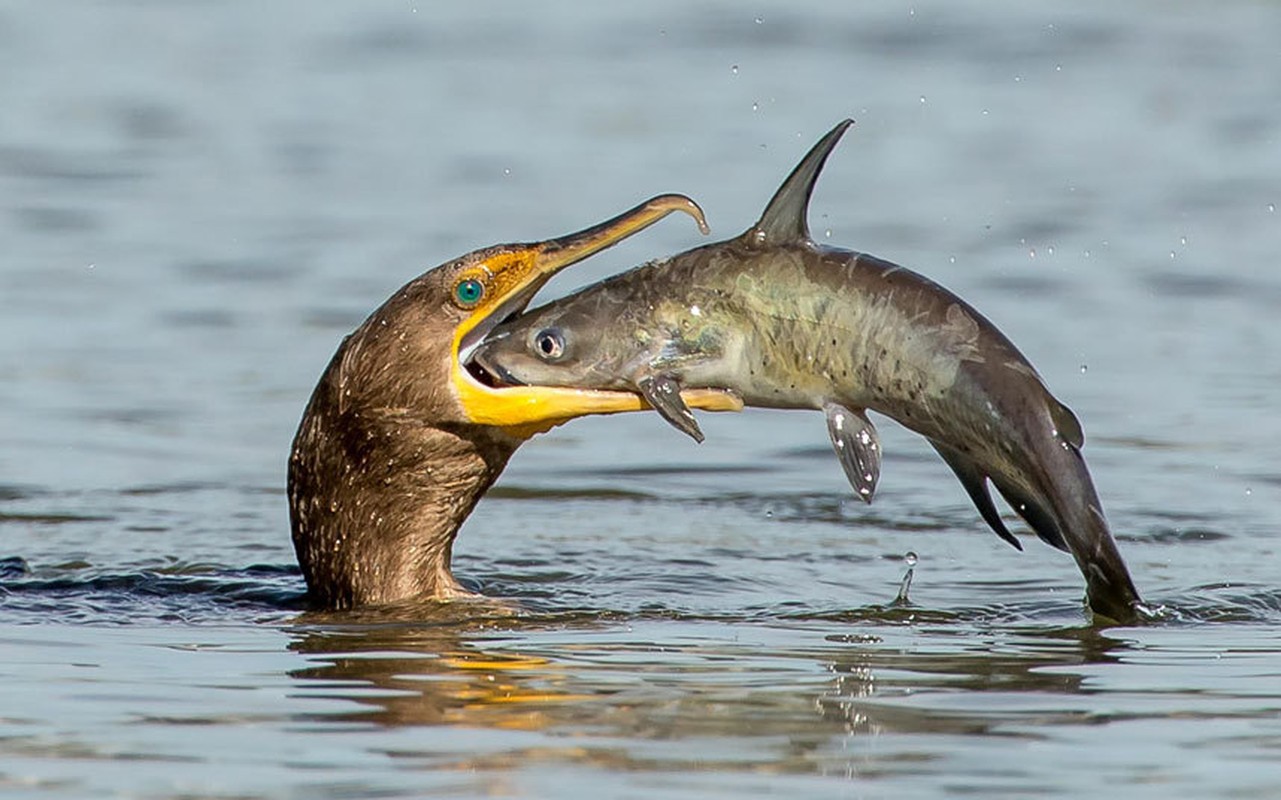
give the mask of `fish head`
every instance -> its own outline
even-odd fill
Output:
[[[494,329],[473,353],[468,367],[498,386],[541,386],[613,391],[628,390],[636,392],[671,425],[701,443],[703,436],[690,406],[711,410],[739,410],[742,402],[728,389],[685,388],[684,379],[703,362],[717,360],[717,336],[689,336],[693,326],[680,324],[682,303],[620,291],[628,282],[625,274],[619,282],[605,282],[511,319]]]
[[[663,337],[650,335],[647,326],[637,326],[631,316],[605,303],[594,302],[590,296],[578,295],[531,311],[500,324],[477,346],[471,356],[472,370],[484,373],[500,386],[542,386],[587,389],[638,391],[639,383],[649,375],[664,346]]]

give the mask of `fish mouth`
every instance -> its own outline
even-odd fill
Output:
[[[502,246],[483,253],[481,261],[490,281],[491,295],[456,327],[452,348],[451,384],[465,416],[471,423],[500,428],[522,439],[579,416],[641,410],[650,407],[638,395],[628,392],[523,385],[492,365],[479,364],[472,356],[478,344],[498,325],[519,315],[543,286],[561,270],[643,230],[674,211],[682,211],[694,217],[703,233],[709,232],[702,211],[694,201],[680,194],[657,196],[613,218],[573,234],[530,244]],[[740,410],[743,404],[731,395],[713,390],[698,392],[689,405],[712,410]]]
[[[492,389],[502,389],[529,385],[499,364],[493,363],[483,352],[478,350],[480,344],[484,341],[494,341],[486,338],[493,329],[517,318],[524,311],[524,305],[519,309],[514,310],[504,316],[495,315],[492,323],[484,326],[484,333],[476,338],[460,356],[463,367],[474,380]]]
[[[473,379],[484,385],[493,389],[501,389],[525,386],[530,385],[517,378],[507,370],[497,365],[487,363],[474,357],[465,362],[464,367]]]
[[[517,318],[527,307],[544,281],[528,291],[523,291],[505,301],[490,315],[474,327],[461,339],[457,361],[473,380],[491,389],[500,389],[526,385],[507,370],[483,357],[477,351],[478,347],[495,328]]]

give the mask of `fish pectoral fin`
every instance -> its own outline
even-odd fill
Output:
[[[1021,543],[1006,527],[994,504],[989,491],[988,478],[974,462],[958,451],[935,441],[931,441],[932,445],[956,475],[965,490],[985,521],[999,537],[1019,550],[1023,550]]]
[[[681,396],[681,386],[675,378],[669,375],[657,375],[644,378],[637,382],[637,386],[648,403],[669,423],[698,442],[703,442],[705,438],[691,410]]]
[[[829,403],[824,406],[829,436],[842,467],[857,496],[870,505],[876,488],[881,468],[881,449],[877,432],[863,410],[853,410],[835,403]]]

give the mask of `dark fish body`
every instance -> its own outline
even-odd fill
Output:
[[[1074,414],[1054,398],[1030,363],[993,324],[953,293],[921,275],[872,256],[813,243],[803,220],[813,180],[844,125],[815,147],[784,185],[758,224],[735,239],[690,250],[613,277],[498,326],[474,358],[503,382],[640,391],[672,424],[701,439],[696,422],[678,398],[681,388],[730,389],[750,406],[825,410],[832,442],[855,491],[870,502],[880,472],[880,444],[865,410],[880,412],[927,438],[958,476],[989,526],[1017,547],[988,494],[988,480],[1045,542],[1072,553],[1086,579],[1090,607],[1111,619],[1130,620],[1138,614],[1139,597],[1112,538],[1082,455],[1083,435]]]

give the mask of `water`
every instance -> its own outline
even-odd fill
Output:
[[[841,3],[742,9],[733,3],[428,7],[403,1],[359,4],[0,4],[0,648],[0,793],[33,797],[741,797],[771,793],[818,797],[1281,796],[1281,440],[1277,254],[1281,251],[1281,5],[1266,2],[994,5],[927,2],[854,10]],[[528,444],[461,534],[456,572],[495,602],[333,616],[306,614],[287,533],[284,457],[307,395],[343,333],[416,272],[477,246],[573,231],[662,191],[685,191],[703,202],[718,238],[746,228],[799,154],[844,115],[858,120],[820,181],[812,226],[830,240],[908,264],[959,292],[1011,335],[1086,425],[1088,459],[1139,587],[1168,617],[1151,627],[1092,629],[1080,609],[1081,581],[1070,559],[1029,538],[1021,555],[987,532],[957,483],[923,443],[882,419],[885,468],[876,504],[866,508],[848,491],[816,414],[763,412],[702,417],[708,443],[697,447],[652,415],[576,421]],[[552,294],[701,240],[686,219],[673,219],[556,280]]]

